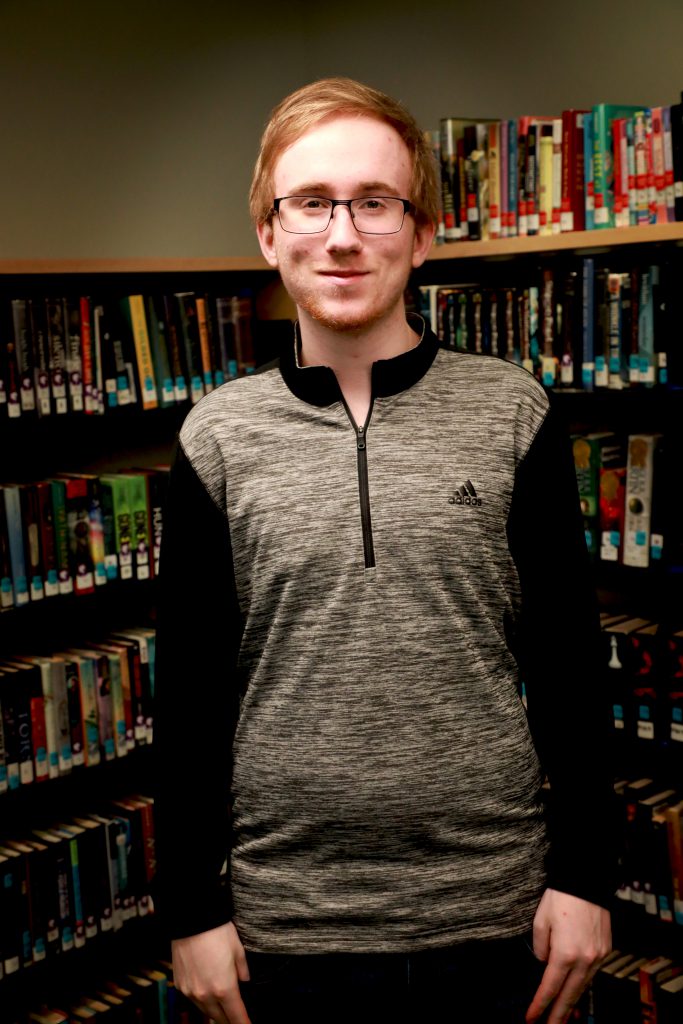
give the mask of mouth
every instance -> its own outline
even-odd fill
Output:
[[[340,269],[327,270],[319,271],[320,276],[322,276],[334,283],[342,284],[346,284],[358,281],[363,277],[367,275],[367,271],[348,269]]]

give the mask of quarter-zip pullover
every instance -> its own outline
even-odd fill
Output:
[[[597,681],[598,618],[589,572],[570,446],[540,385],[525,370],[493,357],[444,351],[417,317],[415,348],[373,365],[371,416],[361,428],[352,421],[332,369],[299,365],[296,341],[276,365],[215,390],[193,409],[182,427],[166,513],[162,555],[155,742],[158,748],[157,827],[159,875],[157,901],[173,937],[204,931],[232,917],[247,949],[264,952],[407,951],[528,931],[545,885],[606,905],[613,889],[613,844],[610,833],[611,786],[605,758],[609,713]],[[553,797],[548,815],[540,789],[547,774]],[[224,860],[229,883],[219,885]]]

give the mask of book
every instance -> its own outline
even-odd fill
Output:
[[[176,402],[175,388],[169,356],[167,337],[167,326],[161,301],[153,296],[147,296],[145,300],[151,352],[155,378],[157,385],[158,399],[161,407],[172,406]]]
[[[646,568],[650,565],[651,536],[651,518],[653,495],[654,473],[657,448],[663,437],[658,434],[629,435],[625,495],[625,525],[623,559],[623,564]],[[658,553],[656,557],[661,557],[661,544],[657,544]]]
[[[562,232],[585,230],[585,202],[584,198],[585,186],[584,145],[584,117],[590,112],[586,110],[568,109],[562,112],[562,141],[561,164],[562,168],[561,191],[561,209],[560,226]]]
[[[603,103],[592,106],[593,134],[593,187],[594,209],[594,227],[598,229],[615,226],[614,213],[614,158],[611,134],[611,122],[617,118],[630,118],[642,108],[631,105],[616,105]]]
[[[622,558],[624,533],[626,460],[625,446],[619,437],[615,436],[610,443],[603,443],[601,449],[601,462],[599,474],[600,495],[599,506],[600,540],[600,560],[620,562]]]
[[[132,295],[125,298],[120,302],[133,337],[137,371],[137,376],[140,382],[142,408],[146,410],[157,408],[159,404],[154,366],[146,316],[144,299],[142,295]]]
[[[200,400],[204,393],[202,372],[201,349],[197,317],[196,298],[194,292],[180,292],[174,294],[178,319],[179,335],[183,349],[188,376],[190,391],[190,396],[193,404]]]
[[[66,348],[66,369],[69,409],[75,412],[84,411],[83,366],[82,347],[81,304],[80,299],[66,298],[64,302],[64,317]]]
[[[34,383],[35,373],[33,347],[31,332],[30,316],[26,299],[14,299],[12,303],[12,311],[14,346],[19,377],[19,393],[21,414],[32,413],[36,408],[36,399]]]
[[[15,485],[4,485],[0,493],[4,499],[5,517],[12,574],[12,589],[15,607],[20,607],[29,603],[30,595],[25,553],[23,524],[21,510],[20,488]]]
[[[67,382],[67,356],[66,327],[64,321],[64,308],[62,299],[46,298],[46,307],[50,377],[51,392],[54,404],[54,412],[58,415],[65,415],[68,411]]]

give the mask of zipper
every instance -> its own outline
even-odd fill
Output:
[[[365,567],[367,569],[375,567],[375,560],[370,507],[367,456],[367,430],[372,412],[372,404],[364,426],[357,426],[348,406],[344,402],[348,416],[354,428],[356,437],[358,482],[359,488],[359,496]]]

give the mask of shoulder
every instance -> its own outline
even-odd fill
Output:
[[[284,387],[277,362],[264,367],[255,373],[227,382],[201,399],[188,413],[179,432],[179,442],[183,452],[206,487],[212,492],[219,487],[225,476],[225,461],[228,453],[234,451],[236,442],[265,405],[278,405],[282,400]]]
[[[452,393],[464,392],[476,403],[482,422],[490,417],[499,421],[503,420],[514,431],[517,454],[520,459],[530,445],[550,410],[549,394],[536,378],[521,366],[499,357],[475,353],[449,351],[441,349],[438,355],[439,376],[447,388],[451,389]]]

